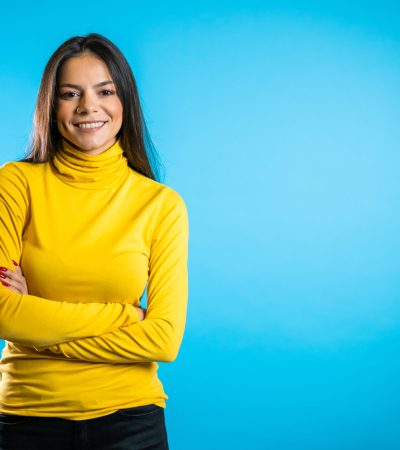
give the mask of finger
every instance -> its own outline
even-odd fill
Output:
[[[10,290],[11,290],[19,294],[22,294],[21,288],[10,280],[6,281],[3,281],[1,282],[3,286]]]
[[[22,282],[22,276],[17,272],[10,269],[3,270],[5,269],[3,268],[0,274],[5,276],[12,280],[14,280],[18,282]],[[3,278],[2,276],[1,278]]]
[[[12,271],[11,270],[4,267],[1,267],[0,276],[0,281],[5,282],[9,281],[10,280],[10,276]]]
[[[5,285],[7,284],[15,288],[20,292],[18,293],[23,293],[24,291],[24,286],[26,282],[25,279],[22,274],[20,274],[9,269],[4,270],[4,267],[3,269],[0,273],[0,279],[6,287],[9,287]]]
[[[0,281],[4,281],[6,284],[3,285],[6,287],[8,287],[15,292],[22,294],[28,294],[28,289],[25,278],[22,273],[20,266],[16,265],[15,266],[16,262],[12,260],[13,264],[17,271],[14,271],[5,267],[0,267]]]
[[[21,268],[16,261],[12,260],[12,262],[16,270],[16,272],[21,273],[22,273],[22,269]]]
[[[16,272],[13,272],[14,276],[13,275],[14,280],[18,283],[18,289],[21,294],[28,294],[28,288],[25,277],[24,277],[21,266],[15,261],[11,260],[15,269],[16,269]]]

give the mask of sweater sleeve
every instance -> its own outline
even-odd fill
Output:
[[[42,298],[32,295],[16,293],[0,283],[0,338],[17,344],[29,346],[40,345],[51,345],[70,340],[100,335],[139,321],[140,317],[134,305],[118,303],[76,303]],[[25,176],[16,163],[10,162],[0,167],[0,266],[16,271],[11,260],[20,261],[22,250],[24,229],[30,218],[29,189]]]
[[[152,238],[149,262],[149,273],[147,295],[147,313],[145,319],[138,322],[99,336],[74,340],[38,350],[44,350],[59,354],[66,358],[96,362],[119,363],[131,363],[157,361],[164,362],[170,362],[176,359],[183,337],[186,319],[188,292],[188,269],[187,265],[189,229],[187,211],[184,201],[176,191],[170,190],[173,194],[174,202],[169,202],[160,215]]]

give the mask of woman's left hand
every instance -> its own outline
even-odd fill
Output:
[[[16,269],[15,272],[11,270],[4,267],[0,267],[0,280],[4,286],[13,291],[19,294],[28,294],[28,290],[26,281],[23,275],[21,267],[12,261]]]

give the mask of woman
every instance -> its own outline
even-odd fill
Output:
[[[177,356],[185,328],[188,288],[187,258],[188,246],[188,218],[185,203],[176,191],[156,180],[146,150],[146,130],[135,82],[129,64],[116,46],[98,33],[71,38],[61,45],[50,58],[41,81],[35,113],[31,155],[20,161],[4,163],[0,170],[0,337],[7,340],[0,363],[0,450],[27,449],[168,449],[164,412],[168,398],[157,375],[158,362],[172,362]],[[147,310],[139,305],[147,284]]]

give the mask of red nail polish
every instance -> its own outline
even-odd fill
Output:
[[[5,282],[3,282],[1,283],[5,286],[9,286],[9,284]]]
[[[0,272],[0,277],[3,278],[7,278],[6,275],[5,275],[1,273]]]
[[[9,270],[8,269],[4,267],[0,266],[0,270],[5,271]]]
[[[19,266],[18,265],[13,259],[12,261],[15,266]]]

